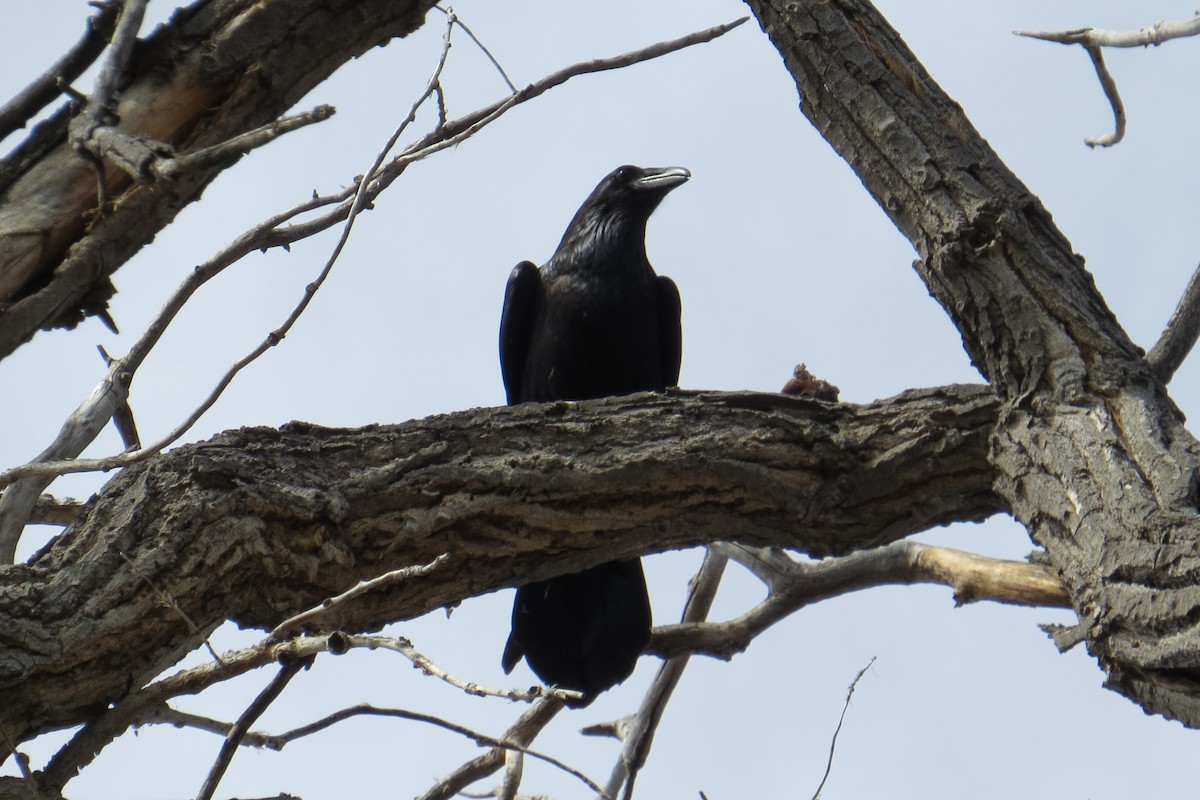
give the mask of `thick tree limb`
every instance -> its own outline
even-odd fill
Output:
[[[285,4],[260,3],[253,0],[198,0],[137,45],[112,110],[124,135],[145,137],[185,153],[211,147],[272,122],[343,63],[392,38],[409,33],[422,23],[431,0],[353,0],[332,5],[324,0],[299,0]],[[76,323],[81,303],[93,311],[112,293],[107,277],[176,216],[230,161],[212,164],[170,181],[134,183],[127,173],[110,166],[104,180],[115,206],[112,214],[97,220],[95,171],[67,143],[67,116],[61,113],[36,131],[0,170],[3,198],[0,210],[0,326],[0,358],[8,354],[43,327]]]
[[[1129,695],[1147,710],[1200,726],[1200,527],[1197,484],[1200,448],[1143,358],[1108,309],[1081,261],[1039,202],[1006,167],[878,13],[864,0],[748,0],[796,81],[805,114],[848,163],[920,255],[915,268],[958,327],[968,353],[1006,403],[990,451],[998,476],[997,489],[1060,573],[1088,634],[1088,648],[1108,674],[1108,686]]]
[[[323,629],[368,630],[494,589],[577,570],[614,558],[726,539],[832,555],[884,543],[951,520],[981,519],[1004,509],[992,491],[986,444],[999,407],[986,387],[954,386],[909,393],[865,406],[837,405],[779,395],[682,393],[468,411],[401,425],[348,431],[294,424],[283,429],[243,429],[173,451],[119,474],[66,532],[28,564],[0,568],[0,725],[17,745],[36,733],[86,721],[149,680],[225,619],[267,629],[366,578],[447,555],[441,566],[409,581],[363,595],[319,618]],[[164,607],[158,594],[174,599],[179,611]]]

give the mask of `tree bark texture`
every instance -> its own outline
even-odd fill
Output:
[[[1200,452],[1181,415],[1105,304],[1083,264],[1040,203],[1006,167],[876,10],[863,0],[747,0],[796,82],[803,112],[851,166],[920,255],[915,268],[961,332],[966,349],[1004,403],[990,446],[998,494],[1046,551],[1071,594],[1093,654],[1107,673],[1108,685],[1155,712],[1200,726],[1200,557],[1196,481]]]
[[[887,542],[951,520],[978,520],[1000,511],[986,454],[999,405],[987,386],[948,386],[860,406],[762,394],[646,394],[608,400],[472,410],[395,426],[333,431],[305,424],[231,431],[204,443],[185,446],[118,475],[71,528],[28,563],[0,569],[0,724],[11,741],[85,721],[157,675],[224,620],[265,629],[369,577],[450,554],[430,575],[355,600],[325,621],[329,629],[367,630],[494,590],[619,558],[726,539],[832,555]]]
[[[275,120],[346,61],[419,27],[433,0],[197,0],[137,45],[113,115],[121,131],[183,153],[214,145]],[[102,310],[113,290],[108,278],[185,207],[231,162],[196,170],[172,181],[133,180],[128,173],[108,165],[105,178],[113,209],[99,213],[96,170],[68,141],[68,108],[41,124],[0,166],[0,358],[9,354],[42,328],[76,324],[84,313]]]

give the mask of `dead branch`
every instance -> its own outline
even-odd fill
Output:
[[[957,604],[988,600],[1010,604],[1070,608],[1070,601],[1060,581],[1049,568],[1029,563],[996,559],[906,540],[812,563],[780,560],[779,553],[740,545],[721,544],[716,546],[760,577],[770,588],[769,596],[753,609],[734,620],[717,623],[693,623],[665,626],[655,630],[647,651],[666,656],[684,652],[697,652],[725,659],[743,651],[759,633],[794,612],[810,604],[839,595],[883,585],[931,583],[953,587]]]
[[[524,750],[564,706],[560,700],[546,698],[537,702],[522,714],[518,719],[504,734],[501,741],[517,747],[494,746],[490,751],[463,765],[420,796],[417,800],[449,800],[457,796],[470,785],[494,773],[506,764],[506,756],[511,754],[520,757]]]
[[[312,658],[300,660],[287,661],[268,685],[255,699],[228,732],[224,743],[197,796],[197,800],[211,800],[217,786],[231,762],[234,755],[248,733],[251,726],[279,696],[290,681],[303,669],[307,669],[312,663]]]
[[[355,635],[345,634],[342,639],[331,642],[331,646],[341,646],[343,642],[346,648],[383,649],[398,653],[410,661],[413,666],[425,674],[438,679],[473,696],[502,698],[512,701],[529,703],[545,697],[568,701],[581,699],[581,693],[566,689],[536,686],[526,690],[489,688],[472,681],[466,681],[451,674],[437,665],[430,659],[421,653],[406,638],[369,635]]]
[[[638,772],[646,763],[659,722],[689,660],[687,654],[668,658],[660,667],[637,712],[629,725],[613,725],[613,730],[622,742],[622,749],[605,789],[611,797],[631,798]],[[700,623],[707,618],[729,558],[715,547],[709,547],[700,569],[690,582],[688,596],[681,619],[682,624]]]
[[[1193,273],[1182,297],[1159,339],[1147,355],[1146,359],[1158,380],[1164,384],[1168,384],[1176,371],[1182,364],[1200,336],[1200,266]]]
[[[1115,131],[1110,134],[1086,138],[1084,143],[1091,147],[1106,147],[1114,145],[1123,139],[1126,127],[1126,115],[1115,81],[1104,62],[1101,48],[1114,46],[1119,48],[1157,46],[1171,39],[1200,35],[1200,11],[1192,19],[1181,21],[1164,21],[1133,31],[1113,31],[1088,27],[1063,31],[1014,31],[1015,35],[1066,44],[1078,44],[1086,51],[1095,69],[1106,97],[1113,111],[1115,122]]]
[[[274,628],[264,641],[262,646],[269,646],[282,641],[291,633],[311,625],[340,606],[364,594],[386,586],[410,580],[415,577],[427,575],[446,560],[446,554],[442,554],[427,564],[393,570],[369,580],[361,581],[341,594],[323,600],[321,604],[287,619]]]
[[[403,709],[373,707],[368,704],[361,704],[336,712],[305,726],[277,735],[277,739],[285,743],[316,733],[337,723],[356,716],[376,716],[400,718],[425,723],[453,732],[470,739],[478,745],[502,750],[515,751],[547,763],[574,777],[595,793],[607,797],[599,786],[580,771],[549,755],[532,750],[505,737],[497,738],[435,716]],[[545,698],[541,703],[557,702]]]
[[[105,50],[122,4],[113,0],[102,2],[91,3],[98,11],[85,21],[85,31],[82,37],[67,53],[24,89],[0,108],[0,140],[25,126],[29,120],[63,93],[63,87],[77,79]]]
[[[825,770],[821,780],[811,800],[819,800],[822,792],[831,773],[832,765],[836,750],[837,740],[844,723],[847,712],[854,693],[860,681],[876,660],[873,656],[868,662],[856,675],[848,687],[847,695],[837,724],[831,738],[830,747]]]

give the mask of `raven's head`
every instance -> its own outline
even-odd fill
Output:
[[[645,227],[649,217],[669,191],[690,179],[690,171],[681,167],[647,168],[625,165],[614,170],[601,181],[579,209],[567,229],[560,247],[582,248],[589,241],[594,248],[629,246],[633,241],[644,242]]]
[[[582,209],[593,208],[603,213],[634,214],[646,220],[669,191],[690,179],[690,172],[683,167],[645,168],[629,165],[624,165],[614,170],[601,181],[585,202]]]

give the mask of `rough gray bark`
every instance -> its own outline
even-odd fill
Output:
[[[450,554],[428,577],[358,599],[325,623],[346,630],[367,630],[525,580],[542,579],[617,558],[726,539],[832,555],[896,540],[949,520],[978,520],[1002,510],[992,490],[986,445],[999,407],[987,386],[951,386],[909,393],[866,406],[838,405],[780,395],[682,393],[468,411],[395,426],[338,431],[296,423],[282,429],[248,428],[178,449],[118,475],[71,528],[29,563],[0,569],[0,725],[12,741],[86,721],[152,678],[223,621],[268,628],[367,577]]]
[[[747,0],[796,81],[803,112],[851,166],[920,255],[915,268],[961,331],[966,349],[1005,403],[991,441],[997,491],[1050,557],[1071,594],[1091,651],[1106,671],[1109,685],[1152,711],[1200,727],[1200,586],[1200,525],[1195,478],[1200,450],[1179,412],[1103,301],[1082,263],[1039,202],[1005,166],[875,9],[863,0]]]
[[[216,144],[275,120],[346,61],[419,27],[433,0],[289,0],[280,3],[251,0],[196,0],[138,45],[115,111],[122,132],[148,138],[184,153]],[[6,356],[44,327],[76,324],[84,313],[102,309],[112,290],[109,277],[185,207],[231,162],[191,171],[174,181],[133,181],[127,173],[110,166],[105,172],[114,210],[98,216],[97,172],[68,142],[68,116],[65,108],[36,130],[0,167],[0,357]]]

